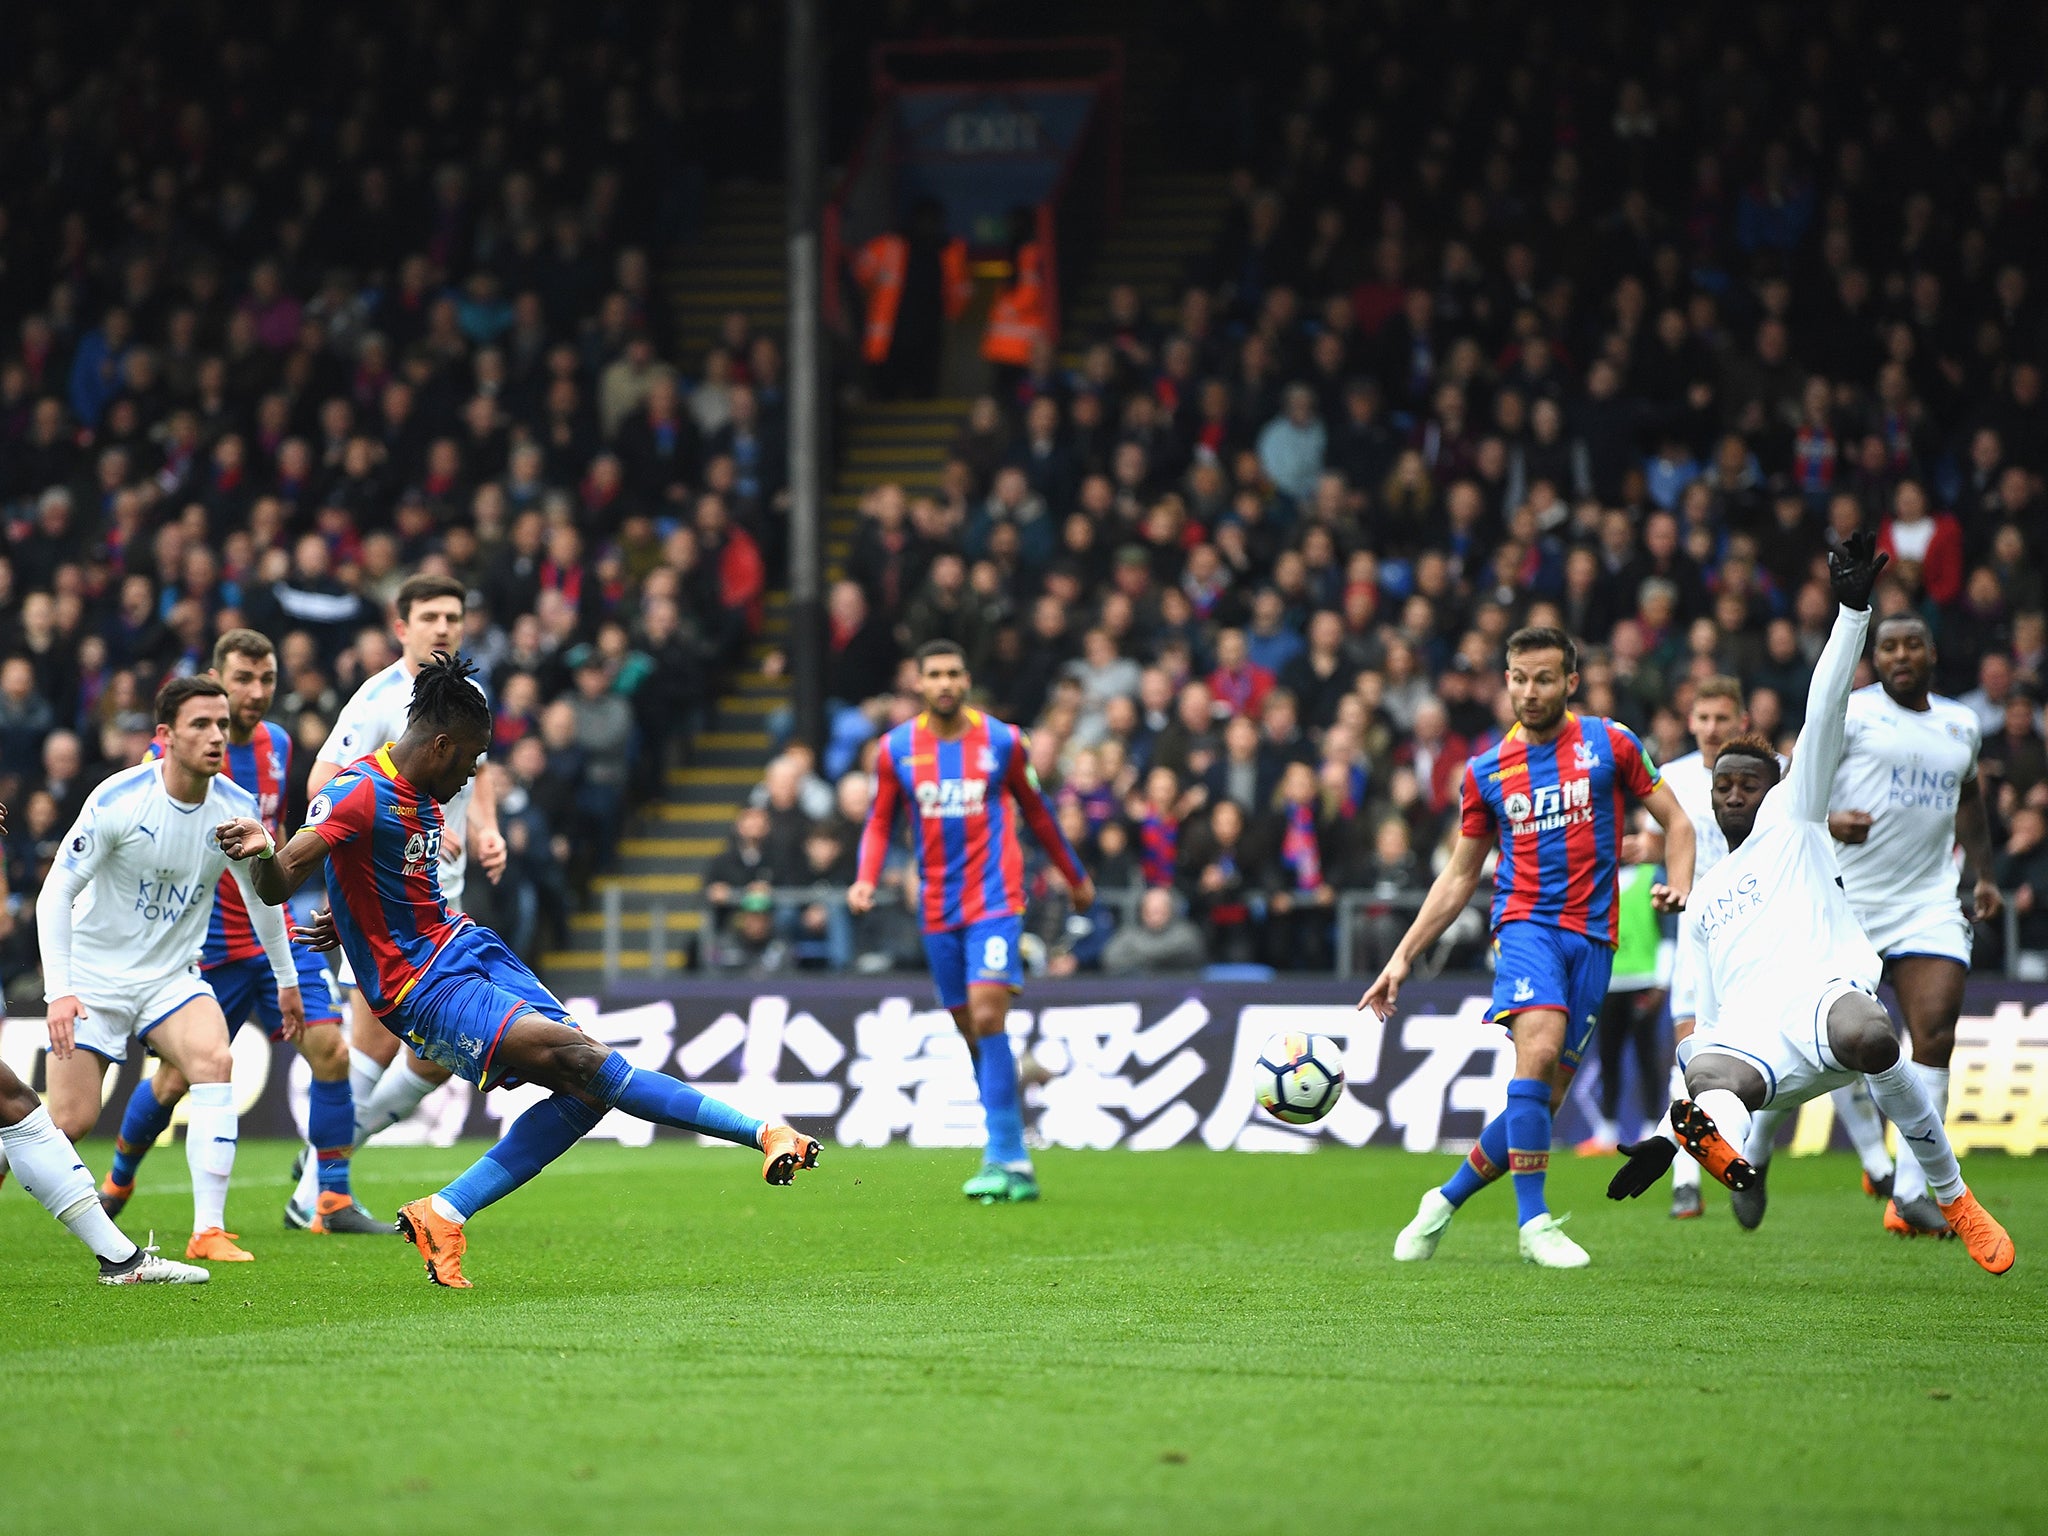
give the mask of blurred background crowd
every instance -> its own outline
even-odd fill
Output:
[[[777,755],[705,882],[704,963],[722,967],[915,964],[907,917],[762,894],[847,882],[875,735],[916,710],[902,658],[934,637],[960,642],[992,711],[1029,728],[1038,772],[1099,886],[1121,895],[1086,933],[1051,899],[1034,919],[1047,968],[1330,967],[1341,893],[1365,892],[1360,942],[1390,944],[1454,831],[1462,764],[1503,730],[1500,640],[1520,623],[1562,623],[1586,644],[1580,709],[1624,720],[1664,759],[1691,749],[1682,721],[1700,678],[1740,678],[1757,726],[1790,741],[1830,612],[1819,564],[1827,539],[1870,527],[1895,561],[1878,606],[1924,613],[1940,645],[1939,687],[1973,706],[2025,946],[2048,951],[2048,755],[2041,736],[2048,317],[2040,282],[2048,112],[2038,9],[1764,5],[1649,17],[1628,7],[1189,2],[1151,10],[1177,81],[1166,137],[1187,164],[1230,176],[1230,209],[1210,249],[1163,294],[1112,281],[1099,318],[1044,317],[1026,358],[988,368],[935,491],[874,486],[829,606],[828,737]],[[773,175],[779,42],[762,5],[355,9],[37,8],[22,17],[0,93],[0,799],[10,807],[6,973],[34,969],[26,899],[92,783],[139,754],[159,682],[202,666],[218,631],[245,622],[277,637],[299,783],[341,700],[393,656],[385,604],[407,573],[445,570],[471,589],[468,650],[484,667],[499,726],[489,782],[514,849],[512,873],[478,905],[524,949],[545,947],[755,641],[787,550],[781,316],[733,313],[710,347],[682,355],[659,278],[713,179]],[[856,6],[859,38],[1086,21],[993,4]],[[846,399],[878,384],[844,345]]]

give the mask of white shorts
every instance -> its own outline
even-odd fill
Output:
[[[1973,945],[1973,931],[1953,891],[1938,898],[1898,901],[1877,912],[1856,914],[1873,947],[1885,960],[1921,956],[1951,959],[1969,968]]]
[[[168,978],[158,978],[121,986],[80,988],[78,994],[86,1012],[76,1025],[75,1036],[77,1046],[114,1063],[126,1062],[129,1038],[146,1039],[152,1029],[195,998],[215,996],[196,964]]]
[[[1844,1066],[1829,1049],[1826,1036],[1826,1018],[1835,1001],[1852,990],[1875,996],[1870,987],[1854,979],[1836,978],[1819,989],[1788,1000],[1775,1015],[1718,1023],[1710,1029],[1703,1027],[1677,1046],[1679,1065],[1688,1066],[1700,1053],[1713,1052],[1734,1057],[1755,1067],[1766,1081],[1766,1105],[1798,1105],[1856,1079],[1860,1074]]]
[[[1692,975],[1693,963],[1690,952],[1691,948],[1682,930],[1671,970],[1669,1012],[1673,1021],[1692,1019],[1696,1013]]]

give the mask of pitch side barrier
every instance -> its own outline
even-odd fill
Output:
[[[1149,1151],[1177,1147],[1289,1153],[1360,1146],[1461,1153],[1503,1103],[1514,1063],[1503,1031],[1485,1022],[1489,982],[1482,976],[1445,976],[1404,986],[1397,1015],[1386,1022],[1355,1010],[1359,984],[1325,978],[1260,982],[1104,978],[1032,982],[1008,1021],[1027,1071],[1026,1126],[1042,1145]],[[568,998],[571,1014],[640,1067],[664,1069],[756,1115],[781,1117],[833,1144],[968,1147],[982,1143],[982,1115],[965,1044],[921,977],[845,977],[670,980],[620,985],[602,998]],[[1960,1150],[2028,1154],[2048,1146],[2048,985],[1991,977],[1969,983],[1954,1061],[1948,1127]],[[1342,1043],[1348,1083],[1340,1106],[1315,1127],[1287,1127],[1254,1108],[1249,1072],[1264,1039],[1281,1029],[1320,1032]],[[246,1137],[299,1136],[304,1126],[307,1072],[297,1053],[245,1028],[235,1039],[235,1078]],[[432,1095],[413,1118],[378,1141],[447,1144],[462,1136],[493,1137],[539,1093],[530,1088],[479,1093],[457,1080]],[[0,1032],[0,1058],[40,1087],[46,1037],[41,1017],[12,1017]],[[1794,1153],[1844,1145],[1825,1098],[1806,1105],[1788,1133]],[[657,1132],[649,1123],[613,1114],[592,1135],[645,1146]],[[102,1131],[109,1135],[143,1052],[109,1078]],[[1581,1082],[1559,1118],[1558,1144],[1568,1145],[1588,1129],[1578,1107],[1592,1086]]]

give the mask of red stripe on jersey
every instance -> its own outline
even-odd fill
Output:
[[[990,869],[990,816],[993,810],[987,792],[1000,792],[1000,785],[986,779],[981,814],[961,816],[960,912],[963,924],[972,924],[992,915],[986,892]],[[964,786],[988,759],[992,744],[987,717],[970,711],[968,725],[959,739],[960,777]]]
[[[1538,853],[1540,837],[1532,831],[1516,834],[1508,830],[1502,838],[1503,862],[1507,867],[1507,896],[1499,922],[1525,920],[1540,900],[1542,879]],[[1499,769],[1502,784],[1509,782],[1519,767],[1526,782],[1529,747],[1517,726],[1500,747]],[[1501,880],[1501,868],[1496,864],[1496,883]]]

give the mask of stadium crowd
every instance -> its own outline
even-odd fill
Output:
[[[727,36],[758,21],[748,6],[714,17],[528,6],[512,20],[486,8],[424,5],[398,13],[197,7],[23,9],[0,108],[0,799],[11,809],[4,970],[17,978],[35,970],[31,901],[59,841],[94,782],[141,754],[161,681],[206,667],[215,635],[244,623],[276,638],[281,660],[276,715],[296,742],[288,825],[303,812],[305,775],[342,701],[394,657],[388,601],[409,573],[445,572],[470,589],[466,651],[482,665],[497,714],[490,784],[512,852],[504,884],[470,892],[522,951],[563,927],[567,893],[605,858],[632,798],[656,785],[756,625],[779,513],[781,357],[739,314],[705,356],[678,357],[653,260],[689,224],[702,165],[749,166],[767,93]]]
[[[868,496],[846,578],[830,594],[834,733],[822,756],[778,764],[711,895],[730,906],[758,855],[778,885],[844,877],[866,792],[858,771],[875,735],[916,708],[900,659],[935,637],[963,645],[990,708],[1031,728],[1035,765],[1100,888],[1173,891],[1140,904],[1124,954],[1048,929],[1053,965],[1257,960],[1288,969],[1329,965],[1336,893],[1375,892],[1367,942],[1390,944],[1457,827],[1462,763],[1512,721],[1500,680],[1501,639],[1521,623],[1561,623],[1585,644],[1580,708],[1627,722],[1662,760],[1691,750],[1684,724],[1694,684],[1715,673],[1741,679],[1755,725],[1790,744],[1830,615],[1823,542],[1869,527],[1894,560],[1878,608],[1922,612],[1941,647],[1937,687],[1966,699],[1984,725],[1983,767],[2028,947],[2048,946],[2041,690],[2048,682],[2041,562],[2048,539],[2042,178],[2048,91],[2019,65],[2041,42],[2042,14],[1992,5],[1913,15],[1852,4],[1642,16],[1622,8],[1489,10],[1487,47],[1469,47],[1469,7],[1192,7],[1185,40],[1206,136],[1239,164],[1228,226],[1163,314],[1113,285],[1103,321],[1043,346],[1014,391],[977,400],[934,495],[883,485]],[[831,960],[903,949],[881,931],[812,948]],[[800,914],[818,939],[831,914],[816,904]]]

